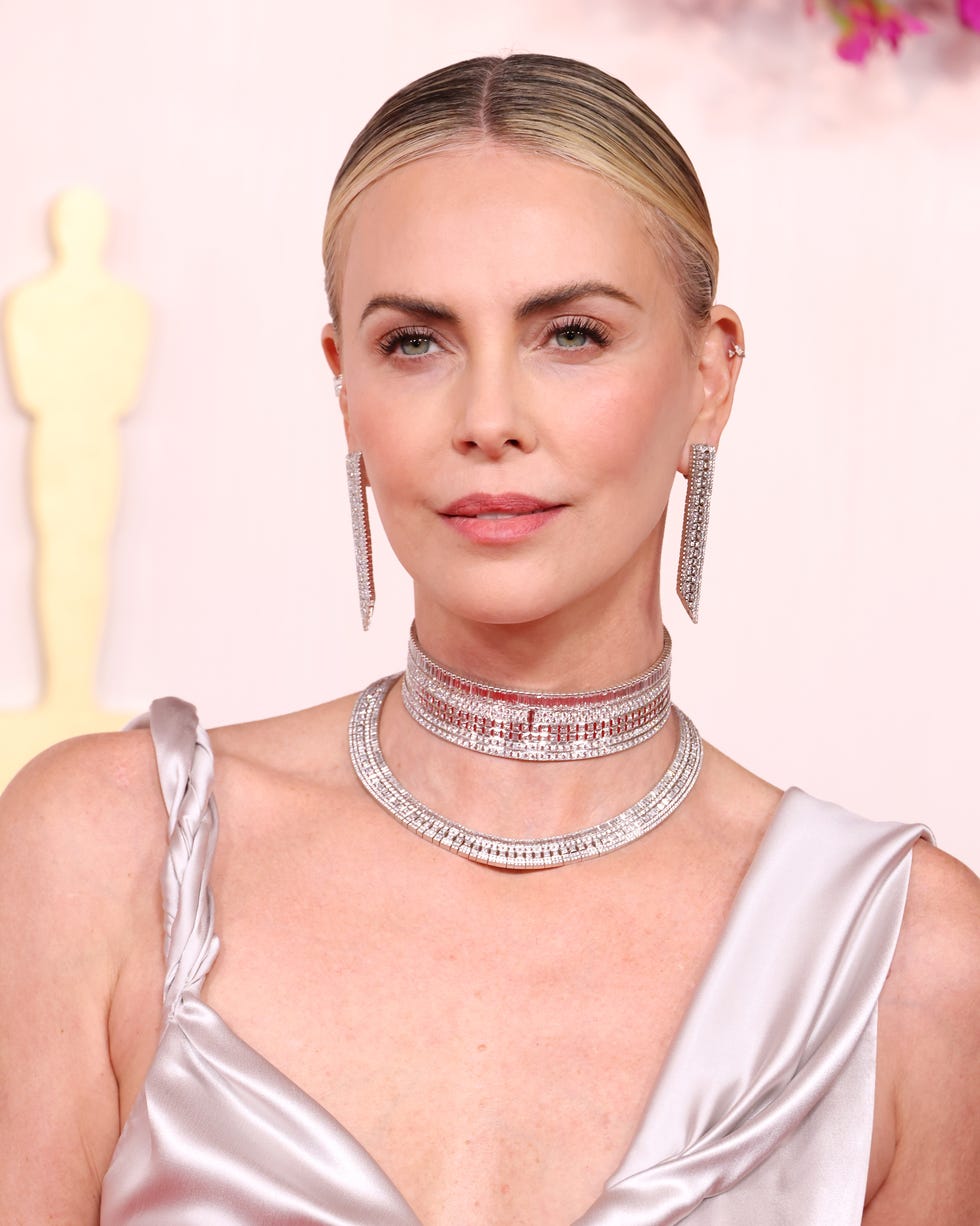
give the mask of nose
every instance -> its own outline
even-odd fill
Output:
[[[453,436],[453,447],[461,453],[482,452],[487,458],[498,460],[510,451],[529,452],[537,445],[537,436],[526,398],[526,389],[521,388],[518,372],[505,361],[472,361],[456,389],[459,401]]]

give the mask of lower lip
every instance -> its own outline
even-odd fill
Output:
[[[486,544],[504,544],[520,540],[532,534],[550,523],[564,508],[559,506],[530,513],[509,516],[505,518],[493,519],[459,516],[443,516],[450,525],[468,539],[474,542]]]

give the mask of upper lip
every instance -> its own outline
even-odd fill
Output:
[[[486,514],[510,514],[514,515],[527,514],[552,509],[563,504],[548,501],[526,494],[514,492],[497,494],[475,493],[467,495],[445,506],[440,513],[447,516],[473,517]]]

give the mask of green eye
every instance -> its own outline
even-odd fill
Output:
[[[575,327],[567,327],[560,330],[555,333],[556,339],[559,347],[567,348],[571,349],[583,347],[586,343],[588,339],[583,329]]]
[[[398,339],[397,347],[404,356],[416,356],[426,354],[431,343],[431,338],[427,336],[413,335],[405,335]]]
[[[419,328],[402,328],[392,332],[378,342],[378,348],[383,355],[412,358],[426,356],[438,351],[439,346],[434,337]]]

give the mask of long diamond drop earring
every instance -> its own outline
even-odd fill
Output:
[[[365,483],[365,475],[362,452],[356,451],[346,455],[346,469],[356,565],[358,593],[363,630],[368,630],[375,604],[375,592],[369,519]]]
[[[706,537],[715,464],[716,448],[708,444],[692,444],[690,466],[685,503],[682,536],[677,579],[677,593],[693,622],[697,623],[702,581]]]

